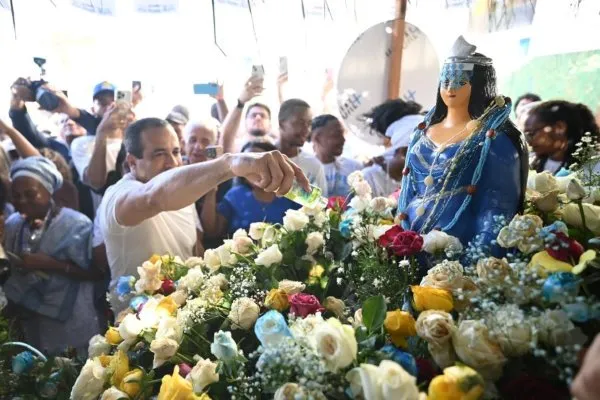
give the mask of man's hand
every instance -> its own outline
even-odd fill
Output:
[[[215,100],[219,101],[223,101],[224,99],[224,86],[222,82],[221,83],[217,83],[218,89],[217,93],[215,95],[211,95]],[[241,98],[240,99],[241,101]]]
[[[114,132],[121,131],[122,134],[129,124],[135,120],[135,115],[130,107],[127,103],[119,102],[110,106],[105,113],[97,129],[97,135],[105,137],[109,136]]]
[[[591,400],[600,398],[600,363],[598,359],[600,356],[600,335],[597,335],[590,348],[588,349],[581,367],[571,386],[571,394],[578,400]]]
[[[253,98],[261,94],[264,88],[263,89],[264,78],[257,76],[252,76],[246,83],[239,97],[239,101],[243,103],[247,103],[249,101]]]
[[[290,191],[295,179],[305,191],[310,191],[310,185],[308,180],[300,168],[277,150],[263,153],[243,153],[232,155],[231,170],[235,176],[243,177],[264,190],[268,192],[276,192],[277,195],[282,196]]]
[[[18,78],[11,86],[11,91],[12,95],[11,102],[11,109],[20,110],[25,107],[25,102],[31,102],[35,101],[35,97],[33,92],[29,88],[31,83],[29,79],[23,78]]]
[[[51,266],[56,263],[55,259],[45,254],[39,253],[28,253],[21,256],[23,262],[19,267],[29,270],[45,270],[50,269]]]

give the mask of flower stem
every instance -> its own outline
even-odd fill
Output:
[[[585,232],[590,232],[590,231],[587,226],[586,222],[584,209],[583,206],[583,201],[581,200],[577,201],[577,202],[582,220],[582,224]]]

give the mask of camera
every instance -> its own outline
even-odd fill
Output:
[[[45,75],[45,70],[44,66],[46,62],[46,59],[38,57],[34,57],[33,61],[40,69],[40,80],[32,81],[29,88],[34,95],[36,100],[42,109],[49,111],[53,111],[59,107],[59,100],[57,96],[52,92],[42,87],[44,85],[47,83],[43,78]]]

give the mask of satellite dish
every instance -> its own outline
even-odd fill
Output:
[[[358,36],[347,52],[340,66],[337,85],[338,108],[346,127],[359,138],[372,144],[379,145],[383,144],[383,137],[370,129],[363,115],[387,100],[389,64],[394,20],[374,25]],[[437,95],[439,68],[439,61],[433,46],[425,34],[416,26],[407,22],[405,26],[405,32],[401,74],[401,99],[419,102],[426,110],[434,106]]]

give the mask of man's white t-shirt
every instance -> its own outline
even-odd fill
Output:
[[[86,135],[75,139],[71,145],[71,154],[74,165],[81,179],[83,179],[85,169],[89,166],[95,144],[95,136]],[[117,158],[123,141],[122,139],[117,139],[109,138],[107,140],[106,159],[106,169],[107,173],[111,171],[115,170]],[[94,210],[97,209],[102,199],[102,196],[92,191],[91,192]]]
[[[370,185],[372,189],[372,197],[387,197],[399,189],[401,185],[401,183],[392,179],[383,168],[379,165],[374,164],[362,170],[364,178]]]
[[[290,160],[298,165],[303,171],[309,180],[311,184],[321,188],[323,197],[328,197],[329,195],[327,191],[327,182],[326,180],[323,166],[317,158],[299,149],[299,152],[297,156],[290,158]]]
[[[177,211],[163,212],[132,227],[123,226],[118,223],[115,212],[117,202],[126,194],[140,190],[143,184],[135,179],[131,174],[127,174],[117,183],[107,190],[98,211],[100,228],[106,247],[107,256],[111,271],[111,281],[109,287],[111,305],[116,314],[126,308],[127,304],[118,300],[115,290],[119,276],[137,275],[137,269],[154,254],[162,255],[167,254],[180,257],[185,260],[193,255],[193,251],[197,241],[197,229],[201,230],[197,213],[193,204]]]
[[[334,162],[323,165],[327,185],[328,197],[337,196],[347,197],[351,193],[351,188],[347,181],[347,177],[353,172],[362,169],[363,165],[359,162],[345,157],[337,157]]]

